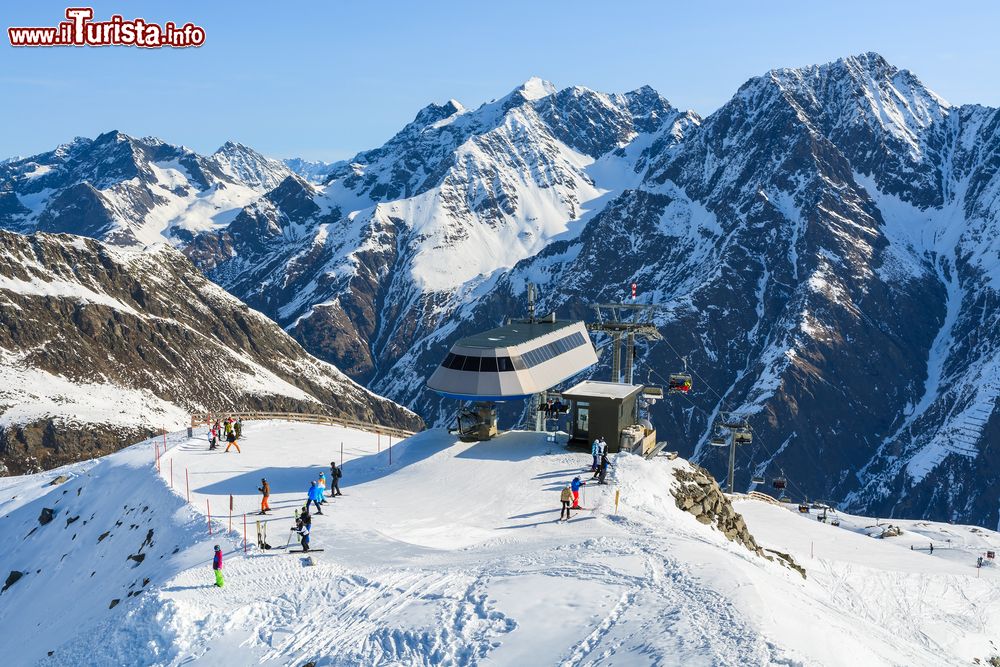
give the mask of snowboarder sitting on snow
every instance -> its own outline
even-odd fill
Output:
[[[579,477],[574,477],[571,483],[571,490],[573,498],[573,504],[572,509],[580,509],[579,502],[579,491],[580,487],[585,485],[585,482],[582,482]]]
[[[340,490],[340,480],[342,476],[342,468],[338,467],[334,461],[331,461],[330,467],[331,471],[330,479],[331,493],[331,497],[343,495]]]
[[[219,545],[215,545],[214,548],[213,569],[215,576],[215,586],[219,587],[223,587],[224,583],[222,571],[223,565],[223,558],[221,549]]]
[[[315,481],[311,483],[308,493],[306,507],[307,511],[311,503],[315,504],[316,514],[322,514],[320,503],[322,497]]]
[[[570,504],[572,497],[570,485],[566,485],[562,490],[560,497],[561,507],[560,520],[566,519],[570,519]]]
[[[270,488],[266,478],[261,478],[262,485],[257,489],[262,493],[261,508],[260,514],[265,514],[270,509],[269,502]]]

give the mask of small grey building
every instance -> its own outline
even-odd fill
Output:
[[[567,390],[561,392],[561,396],[571,402],[569,435],[571,444],[588,445],[599,437],[603,437],[608,446],[609,453],[619,452],[622,431],[637,423],[637,400],[643,389],[643,385],[632,385],[619,383],[588,380],[580,383]]]

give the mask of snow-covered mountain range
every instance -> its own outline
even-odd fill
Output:
[[[362,388],[332,366],[309,355],[271,320],[247,307],[205,278],[182,253],[164,244],[147,248],[122,248],[75,236],[40,234],[29,236],[0,231],[0,474],[31,472],[114,451],[164,428],[174,430],[187,423],[190,412],[232,410],[319,412],[373,422],[419,428],[420,420],[411,412]]]
[[[90,236],[122,245],[162,243],[166,238],[190,239],[194,234],[228,224],[242,208],[293,174],[283,163],[265,157],[241,144],[228,142],[208,157],[151,137],[137,139],[112,130],[92,140],[80,137],[47,153],[0,164],[0,227],[15,231],[61,232]]]
[[[423,382],[454,339],[521,312],[528,280],[541,286],[541,309],[589,318],[588,304],[621,299],[637,281],[642,299],[662,306],[655,318],[667,341],[638,349],[637,377],[658,383],[686,357],[697,378],[691,398],[659,402],[652,413],[662,438],[711,468],[724,465],[719,452],[706,446],[717,411],[732,408],[750,415],[757,439],[740,453],[738,485],[746,488],[753,474],[788,476],[795,494],[846,502],[854,510],[997,525],[1000,451],[988,444],[999,435],[995,411],[1000,343],[997,315],[1000,112],[992,108],[949,105],[910,73],[871,52],[820,66],[775,70],[747,82],[724,107],[704,118],[674,108],[650,87],[613,95],[576,87],[561,90],[534,78],[501,99],[471,110],[454,101],[427,106],[387,144],[331,166],[323,181],[299,164],[277,164],[235,147],[206,158],[153,140],[135,140],[115,133],[0,165],[0,225],[14,230],[59,229],[125,243],[169,236],[215,282],[275,320],[307,348],[372,389],[441,424],[455,407],[424,391]],[[607,375],[607,357],[595,374]]]

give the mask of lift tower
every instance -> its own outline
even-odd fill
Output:
[[[653,321],[653,315],[659,306],[653,304],[620,303],[616,304],[591,304],[596,313],[597,322],[587,323],[587,330],[594,332],[608,333],[612,339],[612,359],[611,382],[622,382],[621,354],[622,338],[624,334],[626,351],[624,384],[633,384],[634,351],[636,336],[651,340],[661,340],[662,336]]]

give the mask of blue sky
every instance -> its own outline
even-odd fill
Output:
[[[468,107],[502,96],[533,74],[561,86],[580,85],[612,93],[650,84],[674,104],[706,115],[725,102],[746,79],[774,67],[813,64],[864,51],[877,50],[896,65],[911,69],[931,88],[953,103],[979,103],[1000,107],[1000,42],[994,35],[1000,20],[1000,3],[955,1],[723,2],[567,1],[441,2],[309,2],[199,0],[91,2],[98,20],[116,13],[157,22],[193,22],[207,29],[206,45],[198,49],[74,48],[12,49],[5,32],[10,25],[56,25],[68,3],[34,0],[4,4],[0,73],[0,157],[41,152],[78,135],[91,136],[110,129],[158,137],[208,153],[229,138],[241,141],[273,156],[334,160],[381,144],[429,102],[456,98]]]

